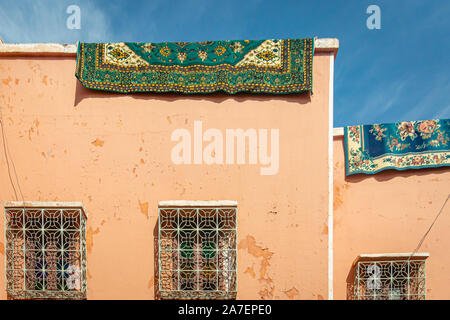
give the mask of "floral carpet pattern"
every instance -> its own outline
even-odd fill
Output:
[[[222,91],[232,94],[239,92],[280,94],[312,91],[312,70],[314,39],[286,39],[284,40],[254,40],[157,43],[82,43],[78,44],[76,75],[82,85],[88,88],[121,93],[148,92],[176,92],[190,94]]]
[[[414,121],[383,124],[349,126],[344,128],[346,167],[346,176],[359,173],[372,174],[388,169],[402,170],[446,166],[450,166],[450,119]]]

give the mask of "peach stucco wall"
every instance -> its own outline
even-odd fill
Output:
[[[343,136],[334,138],[334,294],[335,299],[347,299],[347,281],[352,282],[351,270],[352,264],[359,254],[404,253],[413,252],[443,205],[450,191],[450,167],[428,169],[401,171],[388,170],[374,175],[356,175],[345,177],[345,170]],[[449,252],[450,234],[450,203],[446,205],[418,252],[428,252],[430,255],[426,263],[427,299],[450,299],[450,256]]]
[[[75,57],[0,57],[0,101],[9,149],[16,168],[24,198],[29,201],[82,201],[88,212],[88,299],[152,299],[157,283],[154,272],[154,237],[157,231],[157,203],[161,200],[238,200],[238,299],[322,299],[327,297],[327,242],[328,178],[327,156],[328,134],[328,98],[330,53],[321,53],[314,56],[314,94],[285,96],[229,95],[190,96],[176,95],[124,95],[91,91],[82,87],[75,78]],[[195,120],[202,120],[205,129],[280,129],[280,163],[278,175],[260,176],[259,165],[175,165],[170,160],[171,149],[177,143],[170,141],[172,130],[186,128],[191,131]],[[3,151],[0,156],[0,201],[15,200],[7,171]],[[0,217],[0,259],[4,259],[4,213]],[[0,298],[5,298],[4,264],[0,263]]]

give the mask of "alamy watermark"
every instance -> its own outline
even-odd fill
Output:
[[[368,289],[376,290],[381,288],[381,282],[380,278],[381,274],[381,268],[376,265],[369,265],[367,269],[367,274],[371,275],[370,276],[367,280],[366,285]]]
[[[71,30],[76,29],[81,29],[81,10],[79,6],[75,5],[69,5],[66,10],[66,13],[70,15],[69,16],[66,21],[66,27]]]
[[[217,164],[246,164],[248,159],[248,164],[255,165],[260,164],[260,175],[274,175],[278,173],[279,165],[279,129],[270,129],[270,140],[269,138],[269,129],[261,129],[257,130],[252,128],[246,130],[240,129],[226,129],[224,135],[221,130],[214,128],[209,128],[203,132],[203,125],[202,121],[194,121],[193,134],[187,129],[177,129],[172,132],[171,137],[171,141],[179,142],[172,148],[171,155],[171,159],[173,163],[177,165],[184,164],[204,164],[208,165]]]
[[[377,5],[371,5],[367,7],[366,12],[366,13],[371,15],[366,19],[366,25],[369,30],[377,29],[381,29],[381,10],[379,6]]]
[[[81,286],[81,271],[79,267],[75,265],[71,265],[67,268],[67,272],[68,278],[67,276],[66,282],[68,289],[73,290],[80,290]]]

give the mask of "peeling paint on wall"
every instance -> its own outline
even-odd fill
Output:
[[[98,139],[96,139],[90,143],[97,147],[102,147],[104,145],[104,141],[101,140],[97,138]]]
[[[299,295],[299,291],[294,287],[291,288],[291,289],[284,291],[283,291],[289,299],[295,299],[293,298],[297,295]]]
[[[32,133],[36,132],[36,135],[39,135],[39,124],[40,124],[38,120],[36,120],[38,119],[34,120],[32,125],[28,131],[28,136],[30,141],[33,140],[31,139]]]
[[[273,299],[273,297],[274,289],[275,289],[273,285],[269,288],[265,288],[262,290],[258,292],[262,300],[269,300]]]
[[[96,230],[93,230],[92,227],[89,227],[87,231],[86,238],[86,240],[87,252],[90,253],[93,247],[93,236],[99,233],[100,231],[100,230],[97,226]]]
[[[7,77],[9,78],[2,79],[2,83],[5,85],[10,85],[8,84],[12,81],[11,77]]]
[[[149,281],[147,286],[149,289],[153,288],[155,280],[154,282],[154,276],[152,276]]]
[[[270,260],[274,253],[269,251],[269,249],[257,245],[254,237],[248,234],[245,239],[240,242],[237,249],[247,249],[248,253],[253,256],[257,258],[262,258],[260,265],[259,276],[258,281],[262,284],[262,288],[259,292],[261,299],[272,299],[275,288],[273,284],[273,280],[267,275],[270,264]]]
[[[335,210],[341,207],[341,206],[344,202],[344,198],[345,190],[349,189],[350,187],[351,186],[347,183],[342,184],[341,182],[335,180],[334,183],[334,201],[333,205],[334,209]]]
[[[145,215],[147,219],[149,218],[148,209],[149,205],[148,202],[143,202],[142,204],[140,200],[139,199],[139,204],[141,213]]]
[[[245,274],[249,274],[253,279],[257,276],[256,275],[254,271],[253,267],[247,267],[247,268],[244,273]]]

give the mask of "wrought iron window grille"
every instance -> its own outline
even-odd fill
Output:
[[[6,289],[10,298],[15,299],[86,299],[87,286],[86,279],[86,218],[84,209],[72,207],[68,208],[48,207],[5,207],[6,273]]]
[[[412,259],[404,258],[406,259],[370,261],[358,261],[355,271],[354,286],[354,300],[425,300],[426,296],[426,266],[425,259]]]
[[[159,295],[161,299],[236,299],[236,268],[237,264],[236,251],[236,207],[163,207],[159,206],[159,246],[158,250],[159,270]]]

